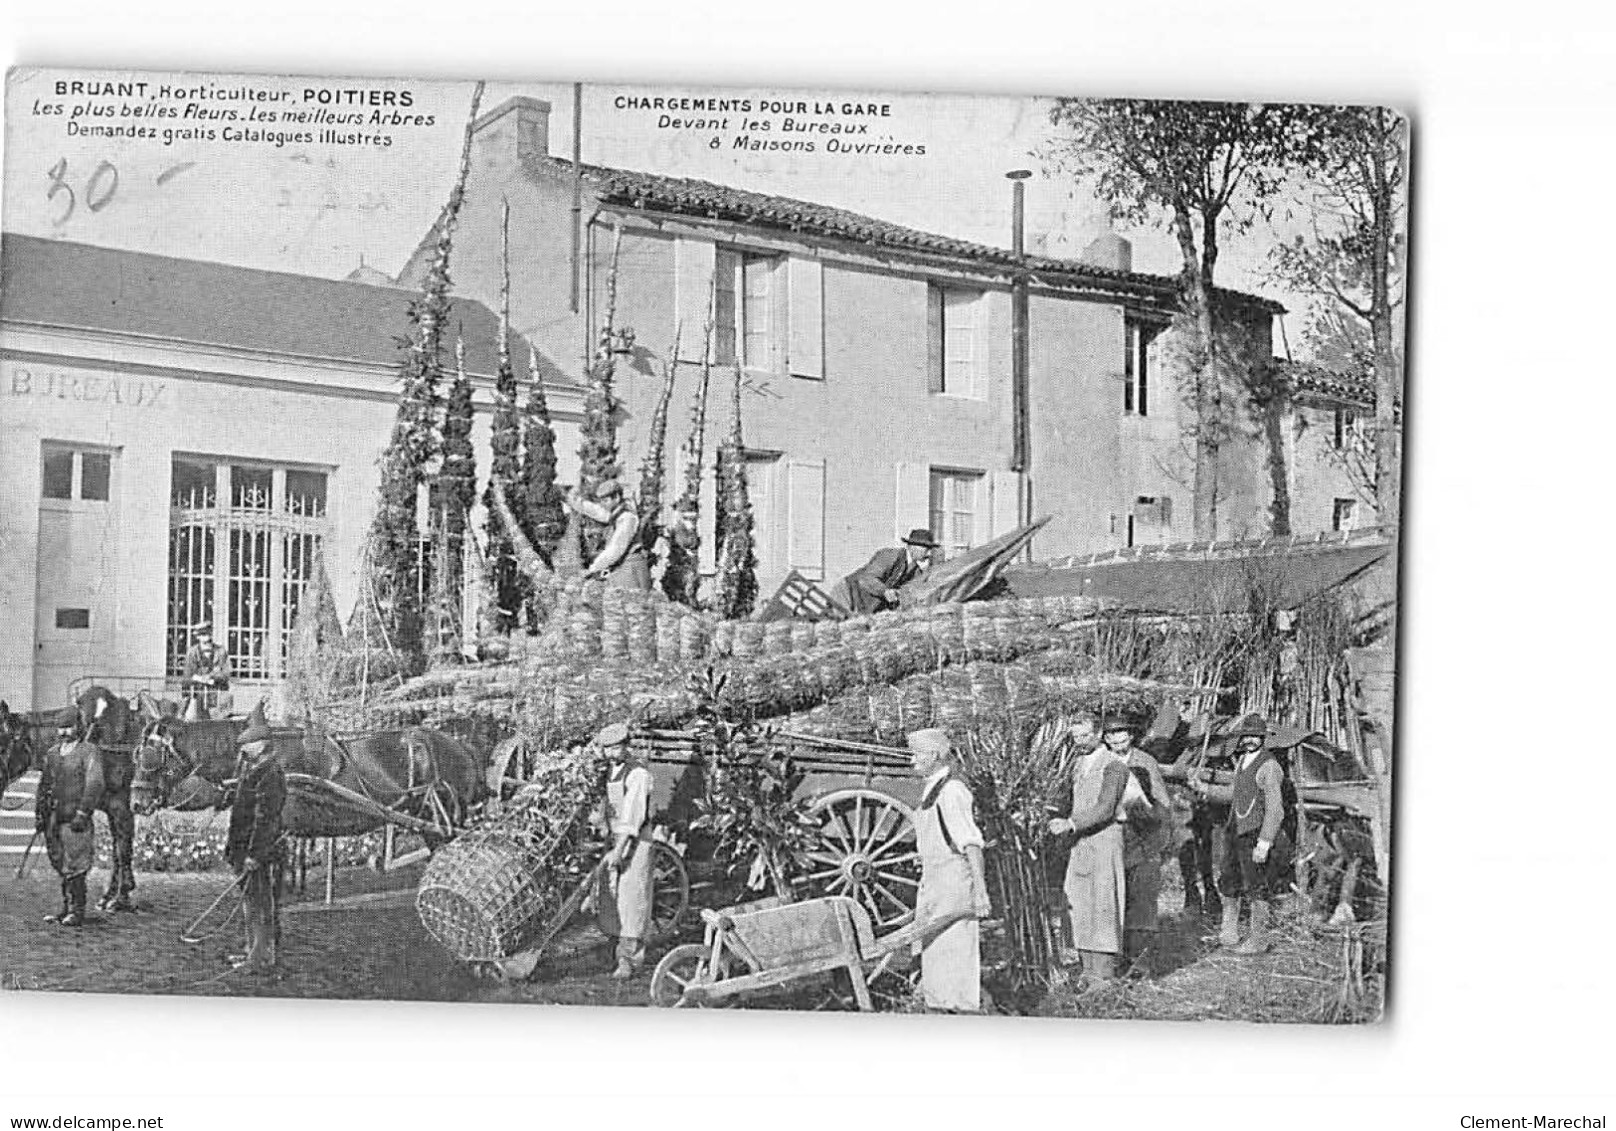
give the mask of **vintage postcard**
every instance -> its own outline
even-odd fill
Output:
[[[339,78],[15,68],[8,76],[0,298],[0,979],[5,989],[1348,1023],[1380,1018],[1386,985],[1407,222],[1407,117],[1382,107]]]

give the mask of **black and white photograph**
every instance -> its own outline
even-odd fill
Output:
[[[1388,984],[1410,134],[1407,113],[1384,105],[938,95],[824,89],[403,80],[17,67],[7,76],[0,349],[0,719],[6,792],[0,817],[0,974],[4,990],[1347,1025],[1379,1022]]]

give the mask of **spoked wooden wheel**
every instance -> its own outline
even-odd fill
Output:
[[[690,885],[688,873],[681,855],[671,847],[660,842],[653,842],[653,871],[652,940],[666,938],[677,933],[683,920],[689,909]]]
[[[919,884],[919,864],[912,810],[905,804],[877,790],[856,788],[833,792],[817,800],[810,811],[820,820],[820,844],[808,854],[810,867],[806,880],[815,893],[851,896],[866,908],[877,931],[891,930],[912,920]]]
[[[707,968],[712,949],[706,944],[683,944],[668,952],[658,964],[653,973],[649,989],[652,1005],[662,1007],[702,1007],[709,1004],[697,994],[686,1000],[685,991],[693,986],[703,986],[713,984]],[[728,965],[726,960],[721,959],[719,978],[728,977]]]

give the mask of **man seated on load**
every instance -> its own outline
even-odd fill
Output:
[[[831,587],[828,594],[832,601],[855,616],[898,608],[900,589],[920,576],[932,563],[940,545],[929,529],[915,528],[902,540],[903,546],[879,550],[865,565]]]

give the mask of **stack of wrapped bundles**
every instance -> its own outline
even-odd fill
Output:
[[[1176,689],[1168,685],[1109,674],[1072,674],[1059,671],[1062,662],[1073,662],[1069,652],[1049,670],[1039,663],[978,661],[940,671],[914,674],[887,686],[864,686],[777,721],[780,729],[829,738],[877,742],[898,747],[908,732],[934,726],[959,734],[995,724],[1007,711],[1028,717],[1044,710],[1141,713],[1154,708],[1162,695]]]
[[[659,594],[634,592],[573,579],[558,588],[549,628],[502,662],[430,672],[382,698],[372,709],[374,725],[392,726],[462,717],[502,718],[540,748],[551,749],[582,741],[606,722],[632,719],[651,727],[678,727],[694,712],[695,702],[687,687],[690,674],[710,665],[728,676],[723,695],[728,709],[770,719],[813,707],[858,688],[891,685],[912,676],[938,671],[959,692],[961,676],[947,669],[979,661],[1008,662],[1064,647],[1079,652],[1091,635],[1096,604],[1078,597],[1033,598],[926,607],[834,622],[719,621],[667,601]]]
[[[535,941],[589,875],[599,848],[587,834],[589,815],[601,793],[602,772],[594,758],[571,756],[556,760],[541,770],[536,779],[497,815],[478,823],[434,854],[419,883],[416,901],[418,916],[429,934],[456,958],[466,961],[491,961],[515,955]]]

